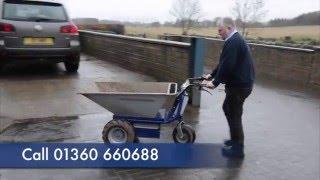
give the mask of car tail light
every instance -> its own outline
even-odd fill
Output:
[[[0,31],[3,32],[15,32],[15,27],[13,25],[6,23],[0,23]]]
[[[71,34],[78,35],[78,30],[77,26],[76,26],[72,24],[70,25],[63,26],[60,28],[60,32],[63,33]]]

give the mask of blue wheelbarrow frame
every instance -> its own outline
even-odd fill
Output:
[[[163,118],[159,116],[154,117],[156,118],[137,117],[123,116],[119,115],[115,115],[114,114],[113,119],[119,119],[127,121],[131,123],[132,124],[149,124],[159,125],[158,129],[147,128],[143,128],[135,127],[135,132],[138,137],[155,138],[159,138],[160,136],[160,125],[163,124],[168,124],[177,121],[181,123],[183,119],[183,115],[182,115],[189,98],[187,93],[185,89],[183,92],[179,93],[174,103],[167,116]]]

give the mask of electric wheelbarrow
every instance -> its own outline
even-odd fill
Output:
[[[138,137],[151,138],[160,138],[160,133],[161,125],[170,123],[177,122],[177,126],[174,129],[172,134],[173,140],[177,143],[193,143],[196,137],[194,129],[183,121],[183,114],[188,103],[188,90],[192,87],[197,87],[201,90],[204,90],[201,84],[202,78],[189,78],[181,86],[179,91],[177,83],[164,83],[154,82],[132,83],[110,82],[95,82],[96,88],[91,92],[79,93],[86,97],[114,114],[113,119],[105,125],[102,133],[102,137],[105,143],[133,143],[138,142]]]

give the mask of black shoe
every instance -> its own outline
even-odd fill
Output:
[[[231,139],[229,140],[225,140],[224,143],[225,146],[232,146],[234,143]]]
[[[244,153],[244,147],[243,145],[234,143],[232,146],[227,146],[222,148],[222,155],[228,158],[244,158],[245,154]]]

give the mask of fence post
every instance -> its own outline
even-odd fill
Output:
[[[192,38],[191,41],[191,54],[190,73],[190,77],[199,77],[202,75],[203,75],[204,64],[205,52],[205,42],[204,38]],[[200,92],[197,88],[193,88],[190,99],[191,101],[191,105],[194,106],[199,107],[201,102],[201,90]]]

